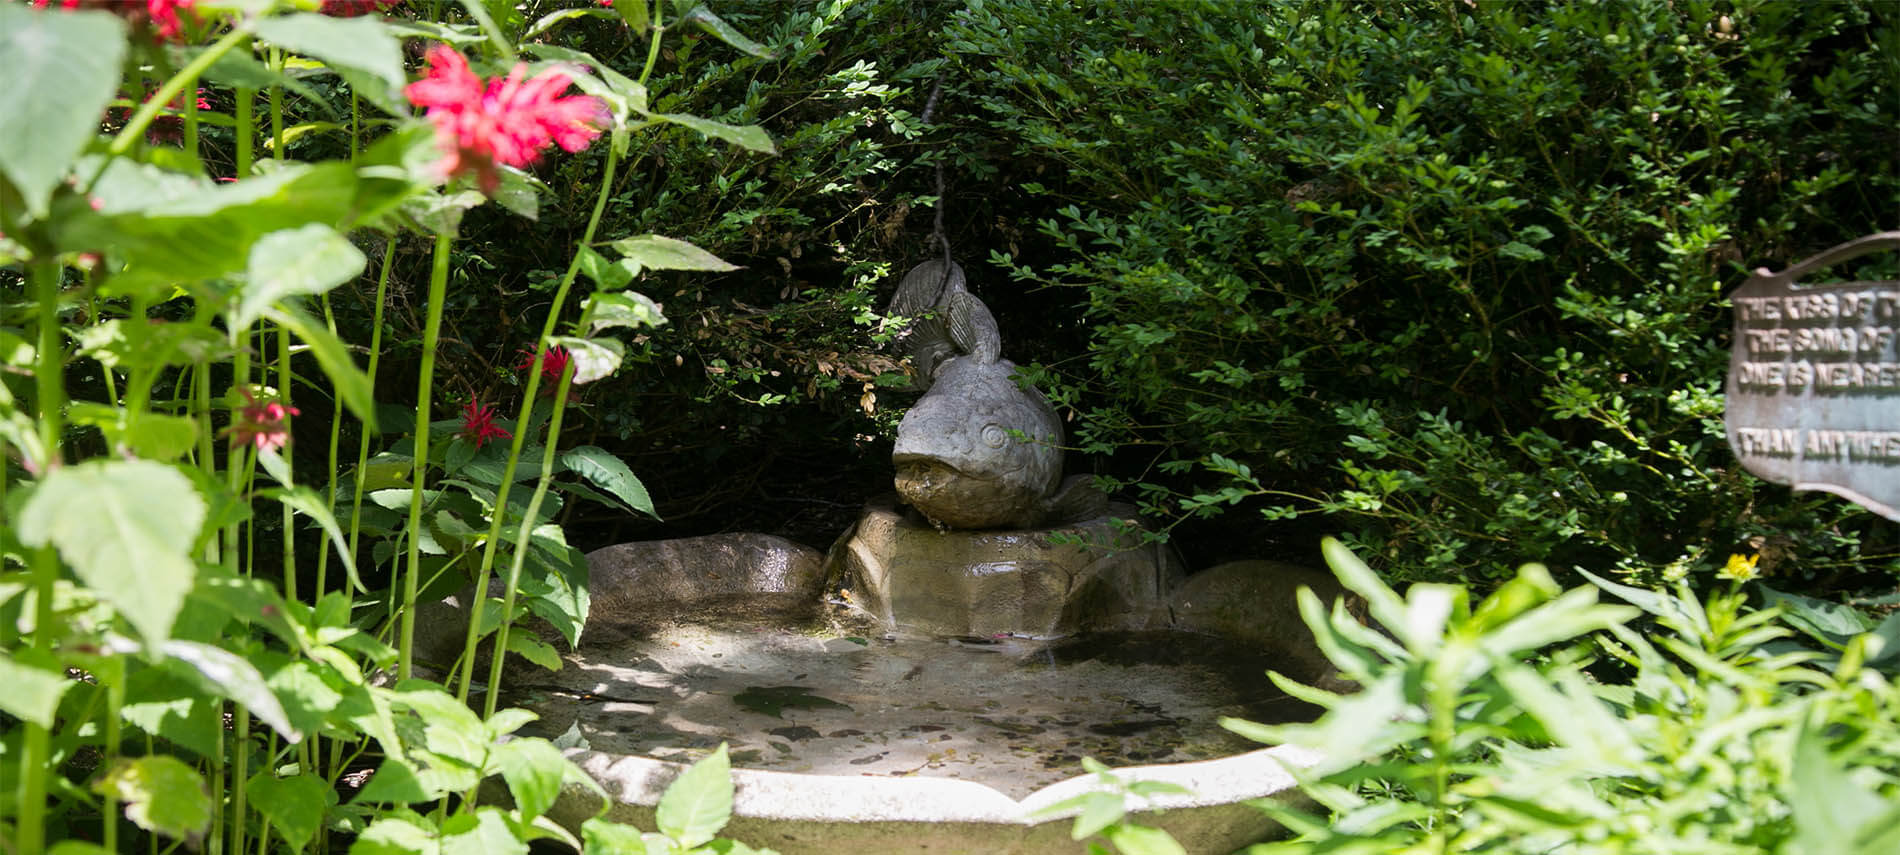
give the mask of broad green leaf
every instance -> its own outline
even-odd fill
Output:
[[[74,251],[108,250],[132,265],[124,275],[183,282],[211,279],[243,272],[253,243],[269,233],[313,223],[340,223],[351,213],[356,193],[356,176],[348,163],[326,162],[317,164],[292,163],[270,173],[212,187],[205,191],[131,210],[104,209],[96,214],[81,206],[61,218],[58,242],[62,249]]]
[[[714,752],[688,769],[667,788],[658,805],[655,819],[658,829],[682,847],[690,848],[706,844],[730,820],[733,790],[726,743],[722,743]]]
[[[512,740],[495,747],[495,758],[517,806],[527,821],[543,814],[554,804],[570,762],[546,739],[529,738]]]
[[[59,669],[34,667],[9,657],[5,651],[0,651],[0,685],[6,688],[0,692],[0,710],[19,719],[46,727],[52,726],[61,696],[76,683]]]
[[[491,737],[497,738],[513,733],[520,728],[540,718],[539,714],[523,708],[503,708],[488,718],[484,725]]]
[[[409,761],[400,757],[390,756],[385,758],[376,771],[352,800],[354,802],[388,802],[404,804],[429,800],[444,795],[446,791],[426,785],[419,770]]]
[[[1683,632],[1706,633],[1709,629],[1706,617],[1692,602],[1686,602],[1683,598],[1659,592],[1616,583],[1578,567],[1578,572],[1594,584]]]
[[[1122,855],[1187,855],[1186,850],[1165,831],[1157,828],[1132,824],[1124,824],[1110,827],[1103,833]]]
[[[279,654],[267,652],[253,657],[262,668],[273,669],[266,681],[267,686],[283,705],[286,716],[297,729],[304,732],[314,732],[323,726],[326,718],[343,700],[343,695],[330,686],[317,671],[317,666],[306,660],[288,660]],[[260,661],[265,656],[277,656],[279,661],[273,663]]]
[[[701,134],[753,151],[770,155],[777,154],[775,147],[766,131],[758,125],[731,125],[686,114],[651,113],[650,117],[689,128]]]
[[[550,347],[562,347],[568,350],[574,366],[571,384],[580,385],[608,377],[618,368],[624,356],[624,344],[612,338],[591,339],[561,336],[549,338]]]
[[[649,28],[650,22],[649,11],[647,7],[647,0],[630,0],[630,2],[616,4],[613,10],[618,14],[635,35],[648,37],[645,31]]]
[[[1766,605],[1782,607],[1786,622],[1814,637],[1837,647],[1844,644],[1849,639],[1874,627],[1873,620],[1852,606],[1779,591],[1764,585],[1759,585]]]
[[[501,181],[492,200],[505,209],[531,221],[537,220],[541,185],[534,177],[512,167],[503,166],[499,171]]]
[[[763,58],[772,58],[772,52],[759,43],[748,38],[703,5],[696,6],[684,16],[683,21],[697,26],[726,43],[752,56]]]
[[[504,814],[496,808],[484,807],[471,814],[464,813],[453,816],[443,822],[441,832],[440,855],[528,855],[528,844],[520,838]]]
[[[0,90],[0,173],[20,191],[28,216],[43,219],[48,213],[51,194],[74,160],[96,133],[101,116],[119,88],[121,63],[126,49],[125,26],[119,17],[103,12],[71,12],[29,9],[25,3],[0,3]]]
[[[401,87],[407,83],[400,43],[380,20],[372,16],[340,18],[313,13],[295,13],[264,18],[257,22],[258,36],[291,51],[321,60],[330,65],[355,69],[373,75],[391,87]]]
[[[348,579],[353,589],[359,592],[367,591],[360,578],[353,556],[348,548],[348,542],[330,507],[325,504],[320,494],[308,487],[295,487],[260,491],[260,495],[269,498],[275,498],[293,510],[310,518],[328,535],[334,547],[334,553],[342,563]]]
[[[205,505],[185,476],[166,464],[140,460],[96,460],[52,470],[27,499],[17,521],[19,539],[28,546],[54,545],[76,575],[113,606],[150,642],[166,639],[195,577],[196,564],[188,554],[205,515]]]
[[[349,855],[439,855],[439,848],[431,822],[420,815],[385,815],[374,820],[349,847]]]
[[[629,509],[659,519],[646,489],[625,463],[607,451],[593,446],[582,446],[570,450],[562,455],[562,463],[569,469],[578,473],[622,501]]]
[[[582,322],[590,336],[608,328],[623,327],[637,329],[643,327],[664,325],[667,321],[659,304],[642,294],[633,291],[617,292],[601,291],[590,296],[584,309]]]
[[[1809,853],[1838,853],[1842,855],[1889,855],[1900,808],[1845,771],[1828,753],[1825,739],[1804,723],[1794,746],[1792,771],[1783,788],[1794,820],[1795,834],[1782,850],[1785,855],[1805,855]],[[1876,841],[1890,848],[1873,848]]]
[[[243,656],[213,645],[181,640],[172,640],[163,643],[160,649],[166,656],[187,663],[211,690],[244,706],[261,722],[269,726],[287,741],[293,744],[301,740],[302,735],[290,722],[281,704],[257,668]]]
[[[610,291],[624,287],[632,281],[634,274],[628,267],[609,260],[589,247],[583,246],[578,250],[577,257],[580,271],[594,281],[604,291]]]
[[[250,803],[278,832],[293,850],[300,851],[315,837],[326,809],[336,798],[334,790],[321,778],[306,773],[280,779],[267,770],[256,775],[244,787]]]
[[[117,855],[110,850],[98,845],[86,842],[66,840],[55,844],[47,850],[47,855]]]
[[[316,322],[300,309],[280,304],[266,309],[265,316],[286,329],[306,344],[343,403],[361,420],[366,431],[376,432],[374,392],[372,381],[356,364],[342,341],[324,326]]]
[[[140,668],[127,679],[126,702],[121,709],[121,717],[127,722],[151,734],[206,758],[218,757],[223,736],[221,717],[214,709],[219,703],[210,694],[200,690],[196,681],[174,672],[172,668]]]
[[[638,265],[637,273],[642,269],[728,271],[739,269],[687,241],[650,234],[620,239],[610,245],[628,260]]]
[[[590,855],[604,855],[608,853],[636,853],[644,851],[641,831],[635,827],[598,818],[590,818],[584,822],[581,828],[586,852]]]
[[[322,294],[361,275],[368,259],[348,239],[328,225],[313,223],[301,227],[274,232],[259,239],[250,250],[246,280],[240,292],[240,300],[231,322],[237,328],[247,327],[271,305],[288,296]]]
[[[551,646],[521,631],[512,631],[508,637],[508,650],[549,671],[560,671],[563,663],[558,652]]]
[[[202,778],[193,768],[172,756],[159,754],[130,759],[122,759],[95,782],[93,788],[98,794],[114,796],[123,803],[126,817],[142,828],[184,840],[195,849],[209,825],[212,815],[212,802]]]
[[[1071,829],[1071,840],[1082,840],[1121,820],[1125,813],[1124,799],[1120,793],[1097,791],[1084,794],[1073,800],[1081,810]]]

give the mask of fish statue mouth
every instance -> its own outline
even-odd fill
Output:
[[[935,525],[960,529],[982,529],[1013,526],[1035,517],[1043,492],[1008,480],[998,480],[962,470],[940,458],[929,455],[910,454],[894,456],[896,489],[905,502],[915,508]]]

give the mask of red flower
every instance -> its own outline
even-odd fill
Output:
[[[463,407],[463,427],[458,436],[473,442],[478,450],[489,439],[512,439],[512,434],[493,423],[494,414],[491,406],[472,401]]]
[[[541,394],[548,395],[553,394],[558,383],[572,360],[571,354],[565,347],[555,346],[539,356],[523,351],[524,360],[514,367],[518,370],[528,370],[539,364],[543,379],[547,382],[541,389]]]
[[[247,404],[239,409],[233,422],[226,430],[233,447],[248,443],[252,444],[260,451],[282,449],[290,439],[288,420],[290,416],[300,415],[300,410],[275,401],[260,403],[252,395],[249,389],[240,389]]]
[[[404,0],[323,0],[319,10],[322,14],[339,17],[354,17],[378,12],[401,4]]]
[[[58,8],[69,11],[88,8],[98,8],[113,11],[136,26],[149,22],[162,40],[176,40],[181,35],[185,22],[179,13],[191,8],[196,0],[58,0]],[[51,0],[32,0],[32,5],[38,8],[45,8],[53,4]]]
[[[521,167],[534,163],[550,142],[570,152],[583,150],[612,120],[602,100],[587,96],[561,96],[571,83],[567,75],[552,70],[525,81],[526,64],[517,64],[505,78],[492,79],[485,86],[458,51],[439,44],[428,53],[429,76],[409,85],[404,91],[413,104],[427,108],[427,118],[435,125],[438,143],[445,155],[444,170],[447,175],[475,174],[484,193],[492,194],[499,185],[498,165]]]

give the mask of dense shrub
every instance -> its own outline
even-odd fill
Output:
[[[1023,285],[1020,297],[990,299],[1006,318],[1010,300],[1079,313],[1083,327],[1044,326],[1039,377],[1075,419],[1071,439],[1163,516],[1204,515],[1241,503],[1266,517],[1249,535],[1277,537],[1272,520],[1317,514],[1367,551],[1424,578],[1494,578],[1523,557],[1621,568],[1709,566],[1699,544],[1753,546],[1770,568],[1821,576],[1894,565],[1896,528],[1833,497],[1769,487],[1738,470],[1721,436],[1728,316],[1724,295],[1753,266],[1783,267],[1824,247],[1893,225],[1900,196],[1900,21],[1878,3],[1231,3],[972,1],[948,31],[969,122],[961,144],[999,165],[989,195],[1022,240],[993,260]],[[1893,275],[1896,263],[1884,258],[1860,272]]]

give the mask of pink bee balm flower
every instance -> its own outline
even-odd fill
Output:
[[[298,409],[275,401],[261,403],[254,398],[248,389],[240,389],[247,404],[239,409],[233,422],[226,430],[232,446],[236,447],[248,443],[252,444],[260,451],[279,450],[289,442],[289,417],[301,414]]]
[[[492,195],[499,185],[499,165],[522,167],[536,162],[542,150],[551,142],[572,153],[584,149],[613,119],[601,99],[587,96],[562,96],[572,82],[566,74],[553,70],[525,80],[526,64],[517,64],[506,77],[484,82],[471,71],[466,60],[456,49],[438,45],[428,53],[429,76],[409,85],[404,91],[413,104],[427,108],[426,116],[435,126],[438,143],[445,155],[444,172],[449,175],[474,173],[483,192]]]
[[[522,350],[524,360],[516,366],[516,370],[529,370],[539,365],[545,385],[541,388],[541,394],[548,395],[553,393],[555,388],[571,361],[571,354],[566,348],[557,346],[537,356]]]
[[[463,427],[458,436],[473,442],[478,450],[490,439],[512,439],[511,433],[494,424],[492,407],[472,401],[463,407]]]

